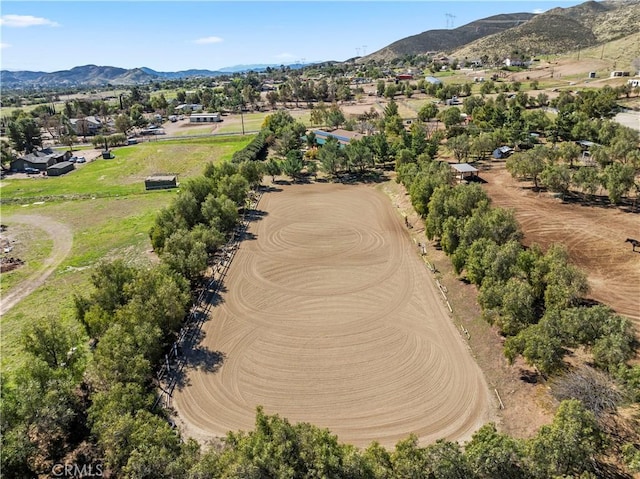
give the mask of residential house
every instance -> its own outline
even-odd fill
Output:
[[[95,135],[102,129],[103,125],[102,121],[98,118],[94,116],[88,116],[81,118],[76,118],[70,119],[70,123],[76,135],[88,136]]]
[[[71,157],[71,152],[58,152],[48,148],[42,150],[38,150],[12,161],[10,165],[10,171],[24,172],[26,168],[33,168],[44,172],[51,166],[67,160]]]

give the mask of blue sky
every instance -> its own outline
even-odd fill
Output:
[[[433,29],[445,29],[452,20],[454,27],[485,17],[501,13],[540,12],[556,7],[568,7],[582,2],[548,0],[526,1],[378,1],[286,1],[282,2],[218,1],[133,1],[127,2],[105,1],[44,1],[3,1],[1,5],[0,36],[2,69],[17,70],[56,71],[88,64],[106,65],[126,68],[147,67],[162,71],[174,71],[192,68],[215,69],[242,64],[275,64],[330,60],[342,61],[359,54],[371,53],[399,39]]]

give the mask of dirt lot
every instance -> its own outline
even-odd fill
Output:
[[[533,191],[529,183],[515,182],[504,167],[504,163],[495,162],[481,171],[480,176],[487,182],[484,186],[496,206],[513,208],[525,234],[524,244],[538,243],[545,248],[553,243],[561,243],[567,246],[571,261],[587,273],[591,291],[589,296],[610,306],[619,313],[629,317],[635,324],[636,330],[640,332],[640,252],[633,253],[630,243],[625,243],[626,238],[640,239],[640,218],[638,213],[630,212],[628,208],[612,207],[606,204],[602,206],[589,206],[582,204],[569,204],[546,194]]]
[[[495,404],[482,373],[472,357],[402,221],[387,197],[372,186],[321,184],[285,185],[263,197],[259,206],[264,212],[263,218],[249,226],[254,239],[243,242],[225,282],[226,293],[203,328],[204,340],[194,353],[205,359],[187,375],[187,385],[175,392],[174,403],[187,434],[200,439],[224,435],[228,430],[253,429],[256,405],[263,405],[267,413],[279,413],[293,422],[308,421],[337,433],[340,440],[364,447],[375,440],[388,447],[413,432],[425,443],[441,438],[467,440],[476,429],[495,416]],[[225,359],[218,370],[206,361],[207,357]]]

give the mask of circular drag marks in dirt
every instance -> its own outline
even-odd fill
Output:
[[[328,184],[284,185],[281,190],[265,193],[258,207],[267,213],[249,226],[254,238],[242,242],[225,281],[226,292],[203,327],[204,337],[199,347],[224,354],[224,363],[215,373],[199,368],[187,370],[186,385],[175,392],[173,403],[185,425],[186,433],[200,437],[223,436],[228,430],[253,429],[256,406],[262,405],[268,414],[278,413],[293,422],[305,421],[331,430],[340,440],[363,447],[375,440],[390,447],[413,432],[425,443],[441,438],[466,439],[490,417],[491,399],[483,376],[458,332],[429,274],[387,197],[371,187]]]

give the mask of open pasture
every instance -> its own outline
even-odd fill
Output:
[[[81,165],[72,173],[62,177],[13,179],[9,176],[2,181],[2,223],[8,226],[6,234],[16,240],[12,254],[24,260],[26,265],[2,275],[2,314],[0,318],[0,371],[16,368],[23,360],[20,344],[21,331],[26,322],[48,314],[74,324],[72,295],[76,292],[83,294],[89,286],[89,276],[93,267],[102,260],[122,259],[129,264],[148,264],[154,261],[148,233],[159,210],[175,197],[175,190],[145,192],[143,181],[145,176],[154,172],[177,172],[181,181],[202,173],[206,163],[230,158],[235,150],[243,147],[252,137],[210,138],[194,140],[152,142],[114,150],[117,157],[109,161],[100,159]]]
[[[293,422],[308,421],[331,430],[341,440],[363,447],[375,440],[388,447],[413,432],[425,443],[441,438],[466,439],[489,418],[492,401],[485,379],[456,328],[427,268],[413,244],[399,215],[384,194],[369,186],[323,184],[287,185],[265,194],[260,202],[261,218],[249,226],[249,238],[241,243],[224,284],[222,296],[203,326],[203,340],[189,355],[184,385],[176,389],[173,402],[187,434],[200,439],[226,435],[227,430],[252,429],[257,405],[262,405],[267,413],[279,413]],[[205,358],[224,358],[220,364],[210,364]]]
[[[3,181],[1,191],[3,200],[11,198],[31,198],[82,195],[110,196],[144,193],[144,180],[147,176],[157,173],[167,173],[178,174],[179,181],[184,178],[201,174],[206,164],[211,161],[222,159],[230,159],[234,152],[246,146],[252,137],[235,137],[153,141],[111,150],[116,157],[106,161],[100,157],[94,161],[80,165],[73,171],[61,177],[37,177],[17,180],[10,177]]]

